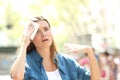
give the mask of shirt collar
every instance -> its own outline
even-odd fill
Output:
[[[43,57],[42,59],[42,55],[41,57],[40,54],[35,50],[31,51],[28,55],[30,55],[30,57],[34,59],[36,61],[42,63]],[[61,63],[59,58],[61,57],[59,57],[60,55],[61,54],[57,53],[54,58],[54,62],[62,73],[64,73],[63,69],[64,71],[64,68]]]
[[[65,75],[64,70],[64,66],[63,68],[62,64],[60,60],[62,60],[60,58],[60,54],[58,53],[55,55],[54,62],[56,64],[60,71],[61,72]]]
[[[30,57],[31,57],[36,61],[41,62],[43,58],[36,50],[34,50],[29,53]],[[57,53],[54,58],[54,63],[57,64],[58,62],[58,58]]]
[[[32,57],[35,61],[40,62],[41,62],[43,58],[42,58],[36,50],[34,50],[29,53],[30,57]]]

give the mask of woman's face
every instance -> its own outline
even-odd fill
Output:
[[[45,21],[39,21],[37,22],[39,25],[39,27],[37,32],[33,40],[33,42],[36,48],[39,48],[37,47],[42,48],[49,48],[51,46],[52,42],[52,35],[51,30],[47,22]]]

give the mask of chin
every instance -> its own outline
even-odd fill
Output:
[[[46,43],[48,44],[42,44],[41,47],[44,48],[48,48],[52,45],[50,44]]]

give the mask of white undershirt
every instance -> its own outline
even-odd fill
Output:
[[[46,72],[48,79],[49,80],[62,80],[62,78],[61,77],[58,69],[54,70],[56,71],[48,72],[46,70]]]

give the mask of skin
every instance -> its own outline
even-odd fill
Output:
[[[39,21],[38,24],[40,24],[38,31],[34,39],[33,38],[33,42],[35,46],[37,51],[43,58],[43,65],[46,71],[52,71],[56,70],[56,66],[53,61],[52,59],[51,61],[50,54],[51,56],[50,51],[50,47],[52,43],[52,33],[47,22],[45,21]]]
[[[94,53],[92,47],[91,47],[87,45],[83,45],[71,44],[67,43],[69,44],[65,44],[65,48],[66,48],[70,51],[77,54],[78,53],[86,53],[88,56],[90,64],[90,68],[91,76],[90,75],[91,79],[92,80],[100,80],[100,72],[98,64],[96,59],[94,55]]]
[[[37,51],[43,58],[43,65],[46,71],[52,71],[56,70],[56,66],[52,60],[51,61],[50,54],[50,46],[52,42],[52,34],[50,29],[46,21],[40,21],[36,23],[40,24],[39,25],[39,28],[37,34],[36,33],[34,40],[33,38],[33,42],[35,46]],[[17,59],[16,59],[11,68],[11,71],[10,72],[13,79],[14,80],[23,80],[24,76],[25,65],[26,53],[27,47],[30,43],[31,39],[30,41],[30,36],[34,30],[34,28],[31,22],[29,25],[30,26],[28,26],[26,31],[24,31],[23,37],[23,41],[21,45],[20,50],[18,53]],[[43,41],[46,40],[48,41]]]
[[[40,21],[36,22],[39,24],[39,29],[33,40],[33,42],[35,46],[37,51],[43,58],[43,63],[42,63],[46,71],[53,71],[57,69],[56,65],[54,63],[52,59],[51,61],[50,54],[51,56],[50,51],[50,46],[52,43],[52,33],[49,27],[47,22],[45,21]],[[13,79],[14,80],[23,80],[24,76],[26,54],[27,48],[31,41],[30,38],[30,36],[34,30],[33,24],[31,23],[30,23],[27,28],[24,32],[22,39],[23,41],[21,44],[21,46],[17,56],[17,58],[13,64],[11,68],[11,71],[10,72]],[[72,45],[66,45],[66,48],[74,52],[75,53],[80,52],[84,52],[88,53],[88,55],[90,62],[91,78],[91,80],[100,80],[100,74],[98,65],[94,55],[93,52],[92,48],[88,46],[78,45],[70,46]]]

